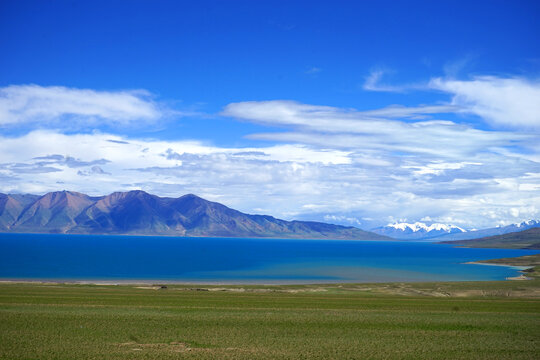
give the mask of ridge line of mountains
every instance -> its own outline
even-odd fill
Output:
[[[475,239],[524,231],[533,228],[540,228],[540,221],[536,220],[530,220],[509,225],[477,230],[466,230],[454,225],[435,223],[428,225],[422,222],[410,223],[399,223],[389,224],[385,226],[372,229],[370,231],[400,240],[444,241],[451,241]]]
[[[24,195],[0,194],[0,232],[29,233],[111,234],[188,236],[199,237],[249,237],[360,240],[392,240],[389,237],[362,230],[351,226],[345,226],[309,221],[286,221],[266,215],[252,215],[243,213],[216,202],[209,201],[192,194],[185,195],[178,198],[161,197],[138,190],[124,192],[116,192],[106,196],[92,197],[78,192],[66,191],[51,192],[42,196],[34,195]]]

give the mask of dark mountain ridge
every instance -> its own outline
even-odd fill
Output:
[[[251,215],[243,213],[216,202],[211,202],[192,194],[185,195],[178,198],[159,197],[139,190],[125,192],[116,192],[106,196],[93,197],[80,193],[69,191],[50,192],[42,196],[0,194],[0,232],[33,233],[113,234],[230,237],[259,237],[329,239],[389,240],[390,238],[355,228],[318,222],[302,221],[285,221],[266,215]]]
[[[474,239],[464,240],[444,241],[440,243],[464,246],[465,247],[488,248],[504,248],[527,249],[540,250],[540,228],[536,227],[517,232],[515,232],[504,234]]]
[[[462,240],[477,239],[492,236],[508,234],[509,233],[520,232],[531,228],[540,227],[540,220],[529,220],[516,223],[505,226],[501,226],[490,228],[450,234],[444,235],[437,237],[437,241],[445,241]]]

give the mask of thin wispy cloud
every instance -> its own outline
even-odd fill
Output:
[[[0,89],[0,126],[17,125],[30,123],[36,125],[62,125],[62,122],[70,122],[95,125],[105,123],[109,124],[124,125],[135,122],[152,122],[166,115],[168,110],[152,99],[152,95],[144,90],[122,91],[99,91],[88,89],[80,89],[57,86],[46,87],[35,85],[12,85]]]
[[[412,119],[421,119],[426,117],[426,115],[449,113],[458,112],[461,108],[458,106],[448,104],[428,105],[412,107],[394,105],[374,110],[362,111],[361,114],[365,116],[371,116],[380,118],[397,119],[403,119],[407,118]]]
[[[498,132],[480,130],[469,126],[448,121],[437,120],[403,121],[388,118],[404,117],[408,118],[418,114],[431,114],[437,112],[448,112],[457,109],[453,106],[432,106],[411,108],[401,107],[362,112],[325,106],[317,106],[288,101],[266,101],[229,104],[222,114],[264,124],[279,126],[288,125],[294,131],[251,134],[251,138],[285,142],[291,142],[345,149],[353,149],[360,148],[364,151],[379,152],[404,152],[412,155],[421,154],[447,158],[467,156],[493,148],[500,148],[521,146],[527,147],[536,139],[531,135],[500,131]]]
[[[443,71],[446,77],[455,78],[459,76],[463,73],[465,69],[471,66],[473,62],[476,57],[472,54],[447,62],[443,67]]]
[[[438,78],[432,79],[429,84],[431,88],[443,91],[452,95],[452,104],[458,106],[465,112],[477,115],[494,126],[509,128],[529,128],[540,129],[540,80],[529,80],[521,78],[499,78],[491,76],[475,77],[471,80],[458,80]]]
[[[313,75],[319,74],[322,70],[321,68],[317,67],[309,67],[305,72],[306,74]]]
[[[363,89],[365,90],[379,92],[403,92],[408,88],[405,86],[388,85],[382,83],[382,79],[384,75],[390,72],[386,70],[378,69],[376,70],[372,70],[368,76],[367,76],[363,85]]]
[[[459,112],[476,115],[493,126],[511,129],[540,129],[540,80],[515,77],[504,78],[492,76],[479,76],[466,80],[459,80],[453,77],[469,62],[469,57],[462,60],[452,63],[445,67],[445,72],[450,75],[444,78],[433,78],[423,85],[403,85],[399,86],[379,84],[381,79],[385,72],[381,70],[373,71],[364,84],[363,88],[370,91],[393,92],[401,92],[407,90],[430,91],[437,90],[450,94],[452,98],[447,105],[436,105],[422,107],[425,113]],[[378,114],[383,115],[385,111],[391,117],[405,117],[404,113],[397,112],[393,115],[392,110],[409,110],[414,114],[422,113],[421,108],[389,107],[385,109],[377,110],[370,113],[374,115]],[[366,116],[370,112],[365,112]]]

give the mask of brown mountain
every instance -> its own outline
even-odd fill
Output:
[[[16,229],[22,232],[34,232],[33,230],[37,228],[42,228],[55,229],[55,232],[65,232],[77,225],[75,218],[82,211],[93,203],[92,199],[86,195],[75,192],[64,191],[49,193],[39,198],[22,212],[14,223],[12,224],[11,229]]]
[[[0,231],[4,231],[9,230],[12,225],[16,222],[18,218],[26,207],[30,204],[34,202],[40,196],[30,195],[8,195],[0,193]]]
[[[117,192],[103,197],[92,197],[76,192],[62,191],[49,193],[42,196],[0,194],[0,231],[36,233],[120,234],[233,237],[263,237],[286,238],[383,240],[390,238],[361,230],[356,228],[317,222],[301,221],[287,221],[264,215],[249,215],[227,207],[219,203],[208,201],[192,194],[176,198],[163,198],[141,191]]]

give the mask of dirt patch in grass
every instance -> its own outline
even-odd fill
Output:
[[[141,289],[158,290],[162,288],[159,286],[138,286],[134,288]]]
[[[255,350],[237,348],[235,347],[228,347],[224,348],[201,344],[191,344],[187,342],[175,341],[168,343],[141,343],[133,341],[116,344],[121,348],[128,352],[150,352],[173,353],[206,352],[220,353],[225,352],[231,352],[254,353]]]
[[[329,289],[322,287],[316,287],[294,288],[281,288],[273,286],[266,288],[260,288],[240,287],[236,286],[232,287],[200,287],[196,288],[178,287],[172,287],[167,288],[172,291],[198,291],[221,292],[244,293],[308,293],[327,292]],[[163,286],[135,286],[134,288],[138,289],[157,290],[163,290]]]
[[[187,343],[181,342],[159,343],[146,343],[128,342],[118,344],[120,347],[130,351],[143,351],[147,350],[164,352],[185,352],[205,350],[204,348],[194,348],[190,347]]]

